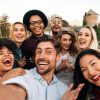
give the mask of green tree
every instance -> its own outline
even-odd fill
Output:
[[[64,27],[68,27],[69,25],[69,23],[65,20],[63,18],[62,23],[63,23],[62,26]]]
[[[8,38],[10,30],[10,23],[8,21],[8,16],[7,15],[3,15],[0,20],[0,25],[1,37],[3,37]]]

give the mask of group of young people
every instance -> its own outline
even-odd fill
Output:
[[[23,20],[23,24],[19,22],[14,23],[10,36],[10,39],[0,39],[0,65],[1,63],[0,72],[0,84],[1,82],[0,89],[1,91],[0,98],[2,98],[7,95],[7,97],[11,100],[10,98],[15,98],[14,100],[17,98],[20,100],[75,100],[99,100],[100,98],[99,94],[100,80],[100,73],[99,69],[100,61],[100,52],[98,48],[98,43],[96,33],[94,29],[88,25],[81,28],[78,33],[77,38],[75,33],[71,28],[62,26],[62,19],[61,17],[57,15],[52,15],[51,20],[50,25],[51,23],[52,36],[48,35],[45,34],[44,30],[46,27],[48,23],[48,19],[44,13],[38,10],[30,10],[24,15]],[[27,37],[27,30],[31,32],[31,36]],[[9,91],[12,93],[8,95],[5,91]],[[29,70],[23,70],[25,69],[31,69]],[[17,67],[22,67],[20,68],[15,68]]]

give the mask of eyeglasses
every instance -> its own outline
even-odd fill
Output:
[[[36,24],[40,25],[44,22],[41,20],[37,20],[39,21],[33,21],[29,23],[30,25],[34,26]]]

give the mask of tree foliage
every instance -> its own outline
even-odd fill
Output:
[[[3,37],[8,38],[10,30],[10,23],[8,21],[8,16],[7,15],[3,15],[0,19],[0,27],[1,35],[0,33],[1,37]]]

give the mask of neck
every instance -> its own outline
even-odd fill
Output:
[[[16,44],[18,48],[23,44],[19,42],[18,42]]]
[[[66,50],[62,50],[61,53],[63,55],[67,53],[69,51]]]
[[[44,35],[44,31],[43,33],[39,34],[32,33],[32,35],[36,37],[40,37]]]
[[[52,32],[52,34],[53,38],[57,38],[58,32]]]
[[[51,72],[50,72],[46,74],[41,74],[42,78],[47,81],[48,86],[51,82],[52,82],[54,74],[54,71],[53,71]]]

